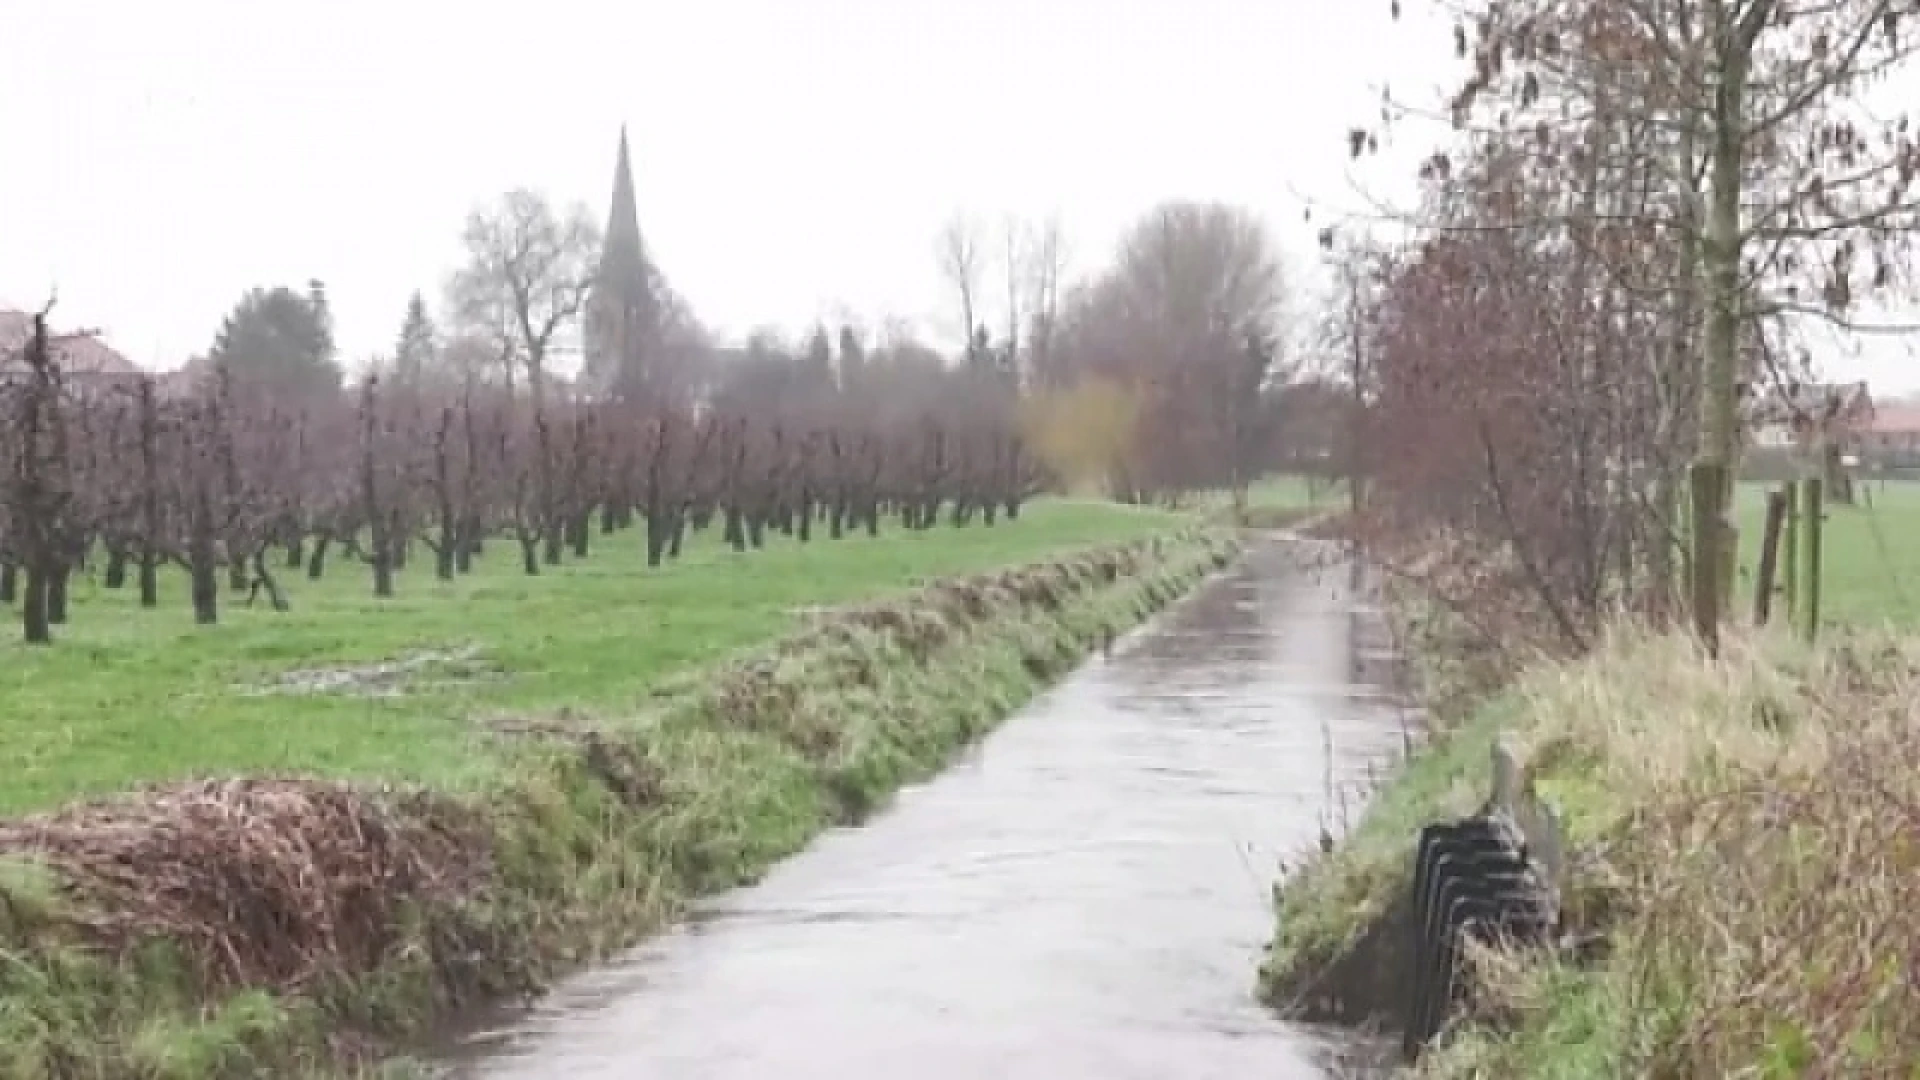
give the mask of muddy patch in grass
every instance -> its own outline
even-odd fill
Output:
[[[240,692],[248,696],[278,696],[336,695],[356,697],[392,698],[459,687],[507,678],[504,669],[485,659],[479,646],[464,646],[459,648],[419,650],[393,659],[367,664],[298,669],[282,672],[266,682],[240,687]]]

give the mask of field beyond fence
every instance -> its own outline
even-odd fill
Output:
[[[1859,481],[1855,505],[1828,502],[1822,536],[1821,609],[1824,623],[1892,623],[1902,626],[1920,626],[1920,485],[1899,481]],[[1743,485],[1740,503],[1741,574],[1729,614],[1743,621],[1752,614],[1754,569],[1758,558],[1767,485]]]

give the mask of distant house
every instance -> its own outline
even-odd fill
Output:
[[[1920,468],[1920,401],[1883,403],[1875,411],[1871,421],[1858,437],[1858,452],[1864,462],[1875,468]]]
[[[1830,500],[1851,503],[1863,437],[1875,421],[1876,407],[1866,383],[1794,383],[1770,391],[1749,405],[1746,418],[1751,447],[1742,474],[1750,479],[1774,482],[1816,472],[1825,479]]]
[[[50,346],[60,370],[66,375],[70,384],[107,387],[118,385],[129,386],[138,381],[143,374],[139,368],[94,335],[50,331]],[[0,379],[19,377],[27,372],[24,350],[33,333],[33,315],[21,311],[0,309]]]
[[[1856,452],[1861,434],[1872,426],[1876,409],[1867,383],[1795,383],[1776,389],[1757,400],[1749,411],[1748,425],[1754,447],[1782,450],[1810,450],[1819,442],[1844,454]]]

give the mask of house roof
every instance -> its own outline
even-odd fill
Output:
[[[1902,403],[1883,404],[1875,410],[1875,415],[1866,429],[1878,434],[1920,434],[1920,403]]]
[[[138,376],[141,370],[121,354],[90,334],[53,333],[50,340],[62,371],[71,374]],[[33,316],[26,312],[0,309],[0,372],[23,371],[25,362],[20,352],[32,334]]]

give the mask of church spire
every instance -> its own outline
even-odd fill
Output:
[[[623,123],[620,132],[612,198],[608,219],[602,270],[611,269],[607,264],[617,260],[636,265],[644,263],[644,252],[638,223],[627,130]]]
[[[627,131],[622,124],[611,200],[600,263],[588,300],[586,334],[587,370],[615,394],[631,393],[645,379],[649,347],[657,330],[653,274],[649,265],[639,227]]]

